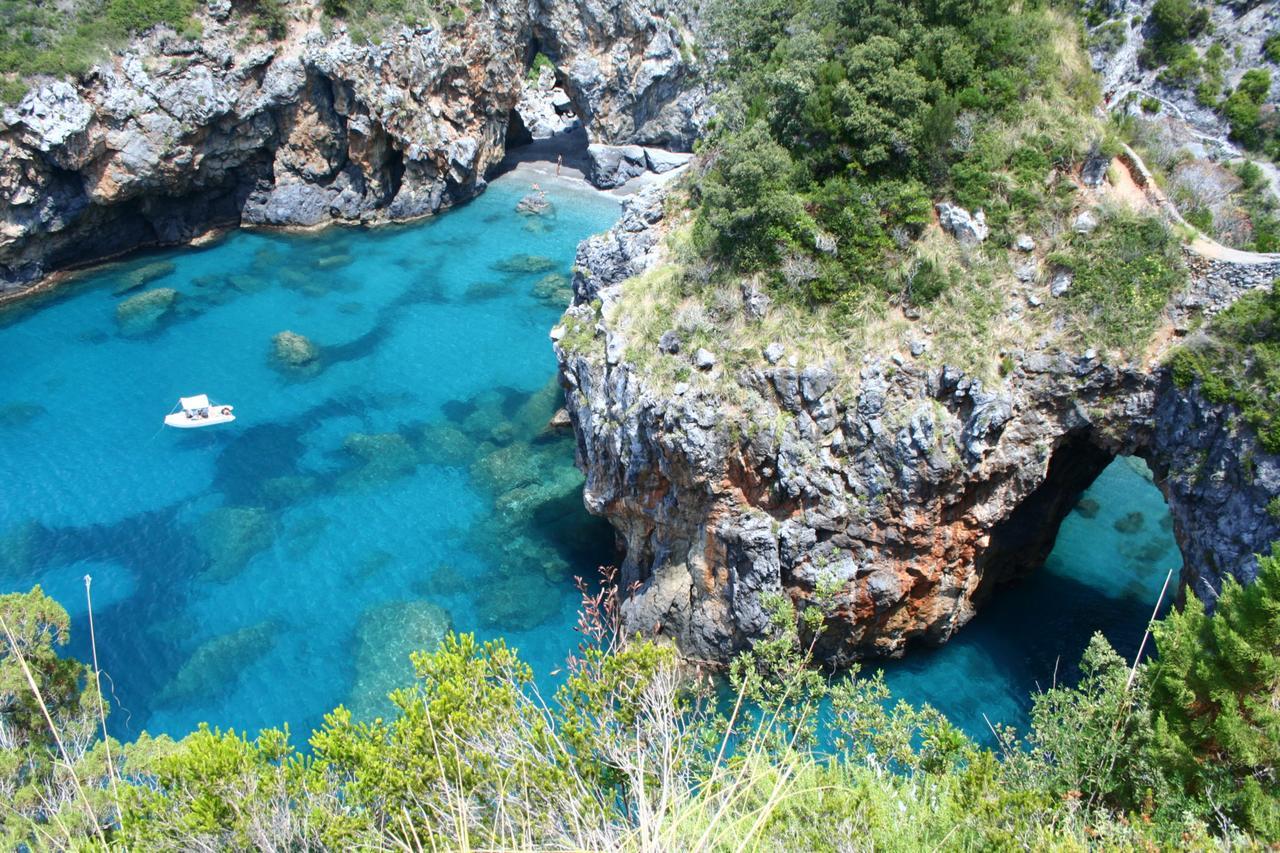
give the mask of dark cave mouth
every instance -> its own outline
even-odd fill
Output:
[[[1014,509],[1010,515],[991,530],[989,545],[976,564],[982,579],[973,601],[980,606],[997,588],[1024,578],[1044,567],[1059,544],[1066,519],[1095,523],[1099,529],[1090,534],[1100,541],[1117,536],[1114,546],[1124,552],[1124,563],[1138,570],[1154,559],[1167,559],[1167,543],[1172,541],[1172,518],[1147,463],[1139,456],[1117,455],[1099,446],[1086,431],[1069,435],[1053,452],[1044,481]],[[1126,466],[1121,472],[1135,476],[1099,478],[1113,466]],[[1139,544],[1130,544],[1125,537],[1139,537]],[[1142,509],[1121,506],[1129,500]],[[1117,577],[1116,583],[1127,583],[1128,577]],[[1098,555],[1098,562],[1109,562],[1104,555]]]

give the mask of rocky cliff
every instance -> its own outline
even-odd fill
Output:
[[[766,629],[761,594],[782,589],[801,605],[822,595],[834,606],[818,652],[837,665],[870,654],[899,655],[911,642],[942,643],[968,620],[995,584],[1040,565],[1077,496],[1117,454],[1135,454],[1147,459],[1169,504],[1186,563],[1183,580],[1209,600],[1228,573],[1246,581],[1256,572],[1255,553],[1280,537],[1280,522],[1265,507],[1280,490],[1280,458],[1264,453],[1233,411],[1209,404],[1194,389],[1178,389],[1157,360],[1113,363],[1091,349],[1080,352],[1044,339],[1006,353],[1000,377],[984,379],[919,358],[925,346],[869,352],[854,366],[807,362],[792,340],[775,340],[729,375],[714,344],[692,351],[675,329],[653,341],[633,327],[634,291],[647,287],[664,258],[664,204],[651,192],[630,201],[618,226],[579,249],[574,305],[553,333],[585,473],[587,508],[610,519],[624,545],[625,619],[630,630],[673,637],[690,656],[722,662]],[[1171,317],[1210,313],[1280,274],[1280,257],[1215,262],[1196,256],[1189,285],[1169,309]],[[758,314],[760,294],[744,288],[738,312]],[[677,365],[674,384],[659,379],[664,358]]]
[[[292,4],[289,36],[278,42],[250,44],[253,36],[225,2],[213,0],[202,16],[204,36],[197,42],[158,27],[78,81],[48,80],[3,114],[0,124],[0,292],[21,290],[50,273],[143,246],[180,243],[218,226],[236,224],[310,226],[328,222],[373,222],[426,215],[475,194],[504,153],[508,124],[535,52],[546,53],[594,143],[644,143],[688,150],[703,118],[704,101],[690,44],[693,37],[682,9],[663,0],[536,0],[490,0],[460,21],[385,33],[379,44],[353,40],[341,24],[323,26],[308,4]]]

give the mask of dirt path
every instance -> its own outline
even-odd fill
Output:
[[[1280,253],[1262,253],[1243,251],[1226,246],[1205,235],[1185,220],[1156,184],[1153,177],[1138,154],[1126,145],[1124,149],[1124,155],[1113,160],[1111,174],[1115,176],[1113,188],[1129,205],[1138,202],[1138,209],[1154,209],[1170,222],[1196,232],[1197,236],[1190,242],[1189,247],[1193,252],[1209,259],[1226,261],[1239,264],[1269,264],[1280,260]],[[1139,176],[1133,176],[1135,167]]]

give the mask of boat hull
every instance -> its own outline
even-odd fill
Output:
[[[228,409],[231,407],[218,407],[210,409],[208,417],[188,417],[185,412],[178,412],[167,415],[164,420],[166,426],[182,429],[202,428],[236,421],[235,414],[221,414],[224,408]]]

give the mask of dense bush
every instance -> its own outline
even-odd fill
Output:
[[[729,50],[718,126],[704,144],[710,168],[699,186],[697,236],[703,249],[737,272],[765,272],[781,294],[806,301],[851,304],[872,295],[916,302],[938,297],[950,280],[916,255],[914,243],[931,219],[932,202],[949,196],[968,208],[983,208],[1000,244],[1008,244],[1019,230],[1041,228],[1047,211],[1062,208],[1070,187],[1045,185],[1056,170],[1064,170],[1087,153],[1095,91],[1090,75],[1055,52],[1076,37],[1053,12],[1036,6],[1015,12],[999,0],[961,0],[942,4],[889,0],[809,1],[791,5],[759,0],[744,4],[720,0],[709,10],[713,34]]]
[[[1155,0],[1148,22],[1152,30],[1149,41],[1156,60],[1167,63],[1189,46],[1184,43],[1203,32],[1209,20],[1209,11],[1194,0]]]
[[[1203,336],[1175,351],[1170,360],[1174,380],[1185,388],[1198,379],[1203,394],[1213,402],[1234,404],[1240,408],[1246,421],[1256,430],[1263,446],[1272,453],[1280,452],[1280,284],[1267,291],[1255,291],[1242,297],[1211,321]]]
[[[120,32],[141,32],[159,24],[165,24],[180,30],[189,19],[194,9],[194,0],[108,0],[106,7],[106,19]]]
[[[1057,685],[1033,698],[1032,726],[1025,735],[997,726],[998,752],[980,748],[933,708],[893,704],[882,675],[833,678],[812,666],[810,651],[827,614],[820,594],[798,613],[782,594],[767,599],[772,633],[731,665],[728,699],[683,675],[670,649],[639,641],[618,642],[610,605],[586,611],[589,643],[569,662],[569,679],[548,703],[533,690],[530,669],[505,644],[450,635],[434,653],[414,654],[415,682],[393,693],[394,716],[361,723],[340,707],[311,736],[307,753],[292,746],[287,731],[266,730],[254,738],[204,727],[180,741],[144,736],[130,745],[91,743],[99,704],[92,671],[54,653],[66,638],[67,614],[39,592],[0,597],[0,787],[13,807],[0,813],[0,830],[9,846],[74,847],[92,839],[125,849],[675,849],[831,849],[842,836],[884,849],[1021,849],[1248,846],[1280,839],[1276,692],[1280,679],[1280,548],[1259,560],[1258,580],[1244,589],[1228,581],[1211,618],[1194,599],[1155,627],[1157,660],[1131,665],[1096,636],[1085,653],[1077,686]],[[54,740],[32,682],[62,738]]]
[[[1265,116],[1262,108],[1271,86],[1270,72],[1264,69],[1251,69],[1244,74],[1236,88],[1222,105],[1221,109],[1230,126],[1231,137],[1246,148],[1265,152],[1270,156],[1280,155],[1280,127],[1273,112],[1270,116]]]
[[[1200,601],[1192,596],[1181,613],[1173,613],[1155,628],[1161,663],[1153,671],[1154,750],[1162,767],[1168,768],[1190,802],[1209,801],[1231,821],[1256,833],[1262,839],[1280,839],[1280,702],[1280,548],[1278,544],[1269,557],[1263,557],[1256,581],[1243,587],[1228,575],[1217,603],[1217,616],[1209,617]]]

